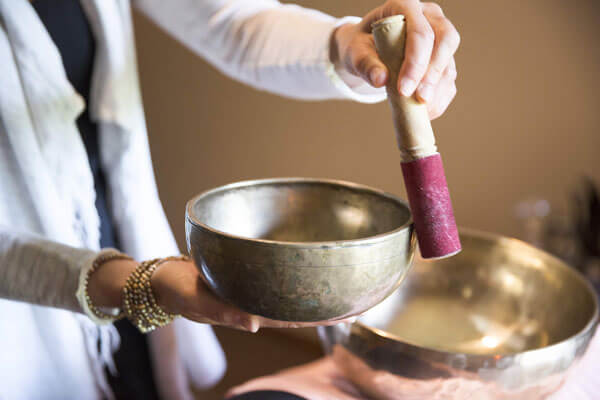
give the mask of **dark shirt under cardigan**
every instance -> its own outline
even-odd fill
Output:
[[[49,33],[60,53],[68,79],[75,89],[89,105],[95,49],[95,42],[90,25],[78,0],[34,0],[32,4]],[[107,373],[108,379],[117,399],[133,400],[137,399],[152,400],[158,398],[152,372],[146,337],[125,319],[114,323],[121,336],[121,345],[114,357],[118,372],[118,377]],[[100,247],[119,248],[118,239],[112,222],[108,200],[106,180],[101,167],[97,124],[90,117],[87,106],[77,120],[77,125],[84,143],[93,177],[96,194],[96,206],[100,219]],[[297,400],[302,398],[288,393],[272,391],[257,391],[236,396],[234,400]]]

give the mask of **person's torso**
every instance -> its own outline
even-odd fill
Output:
[[[78,2],[40,0],[31,4],[26,0],[0,0],[0,55],[3,92],[0,96],[0,171],[0,224],[19,231],[38,234],[52,240],[78,247],[99,248],[98,214],[102,212],[94,200],[102,200],[106,208],[105,186],[99,190],[94,184],[95,177],[101,174],[97,123],[93,123],[87,107],[82,107],[81,96],[88,104],[93,100],[90,91],[95,52],[94,39]],[[98,327],[82,315],[63,310],[0,299],[0,399],[94,399],[102,397],[103,364],[110,356],[110,336],[117,332],[111,327]],[[50,9],[49,18],[62,18],[63,26],[57,21],[42,21],[44,9],[36,15],[37,6]],[[79,15],[68,12],[63,8],[75,6]],[[64,45],[75,46],[67,50]]]

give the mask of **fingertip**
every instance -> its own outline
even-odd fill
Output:
[[[417,82],[412,79],[408,77],[405,77],[401,78],[398,84],[398,92],[404,96],[409,97],[413,95],[415,91],[417,86]]]
[[[258,332],[260,325],[258,318],[254,316],[251,316],[249,319],[248,330],[249,332],[254,333]]]
[[[369,76],[370,84],[375,87],[381,87],[386,83],[387,79],[387,73],[385,69],[379,67],[375,67],[370,71]]]
[[[244,391],[244,386],[242,383],[242,385],[231,388],[225,393],[224,398],[226,400],[232,397],[237,396],[243,393]]]
[[[431,102],[434,96],[434,89],[432,85],[425,83],[421,83],[418,88],[416,92],[417,96],[417,99],[422,103],[426,103]]]
[[[244,313],[240,313],[242,314],[237,315],[231,325],[238,329],[249,332],[255,333],[258,329],[257,324],[254,320],[255,320],[254,316]]]

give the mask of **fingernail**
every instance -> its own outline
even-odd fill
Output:
[[[258,318],[255,316],[250,316],[249,325],[249,332],[255,333],[259,330],[260,326],[260,322]]]
[[[253,333],[257,330],[254,326],[252,322],[253,321],[248,320],[244,321],[245,320],[240,320],[231,324],[230,326],[236,329],[244,331]]]
[[[424,102],[428,102],[432,100],[433,94],[433,86],[429,84],[421,84],[418,89],[417,92],[419,98]]]
[[[409,78],[405,77],[401,79],[400,83],[400,87],[399,89],[401,94],[407,97],[411,96],[414,92],[416,88],[417,84],[414,80],[413,80]]]
[[[385,71],[379,68],[375,68],[371,70],[370,74],[370,78],[372,85],[378,87],[382,86],[385,82]]]

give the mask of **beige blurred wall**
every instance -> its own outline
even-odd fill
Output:
[[[546,198],[559,207],[579,177],[584,173],[600,181],[599,135],[600,49],[597,41],[600,31],[600,3],[593,0],[570,2],[562,0],[505,1],[441,1],[442,5],[462,34],[462,45],[457,57],[459,73],[457,97],[447,114],[433,123],[445,164],[458,224],[510,235],[520,235],[520,224],[514,216],[514,205],[521,199],[533,196]],[[336,178],[368,184],[404,196],[399,160],[387,104],[365,105],[339,101],[311,103],[287,100],[253,90],[226,78],[140,16],[135,16],[140,72],[154,162],[160,192],[170,221],[180,244],[184,247],[184,204],[191,196],[210,187],[244,179],[280,176],[306,176]],[[362,15],[379,2],[351,0],[299,1],[336,15]]]

